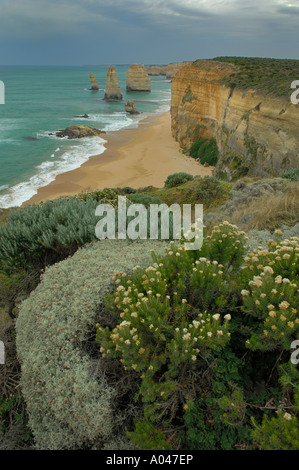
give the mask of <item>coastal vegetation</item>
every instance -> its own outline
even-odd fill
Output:
[[[232,64],[236,66],[237,71],[231,75],[222,79],[222,83],[230,87],[245,90],[252,88],[266,95],[288,97],[292,94],[290,87],[292,82],[299,76],[299,60],[293,59],[256,58],[244,57],[217,57],[213,60]]]
[[[299,449],[299,377],[298,369],[291,359],[291,343],[299,338],[298,297],[299,267],[298,259],[299,239],[290,233],[299,221],[298,192],[293,176],[269,179],[244,178],[235,183],[227,183],[212,177],[192,177],[176,181],[177,175],[170,175],[168,180],[178,182],[164,188],[121,188],[84,192],[72,198],[65,198],[6,211],[0,226],[1,312],[9,312],[11,318],[0,335],[7,348],[7,362],[0,366],[0,448],[68,449],[149,449],[153,450],[238,449]],[[127,195],[128,204],[203,203],[205,207],[204,243],[200,250],[186,251],[180,242],[152,240],[97,240],[94,234],[96,219],[93,212],[100,201],[116,207],[118,195]]]
[[[199,160],[201,164],[207,163],[208,165],[215,166],[218,160],[219,152],[215,139],[201,139],[193,143],[189,151],[190,156],[194,158]]]
[[[171,188],[186,183],[187,181],[191,181],[193,180],[193,176],[189,174],[182,172],[178,173],[175,173],[171,175],[168,176],[165,182],[164,187],[167,188]]]

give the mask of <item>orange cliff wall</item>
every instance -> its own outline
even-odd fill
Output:
[[[201,60],[185,66],[173,77],[172,84],[171,115],[172,133],[183,149],[188,150],[192,143],[201,138],[215,138],[220,152],[220,156],[215,171],[215,175],[225,177],[229,180],[235,177],[246,175],[260,176],[277,175],[285,169],[299,167],[299,105],[292,104],[289,98],[279,98],[261,95],[252,89],[246,91],[231,89],[220,83],[221,79],[231,74],[236,70],[233,65],[212,61]]]

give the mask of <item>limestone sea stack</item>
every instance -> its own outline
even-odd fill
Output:
[[[151,92],[151,81],[149,76],[144,66],[135,64],[128,69],[127,76],[126,85],[127,91],[134,91]]]
[[[93,73],[89,73],[90,78],[91,86],[90,90],[96,91],[99,90],[99,87],[97,82],[95,78],[95,75]]]
[[[121,101],[122,99],[122,95],[117,78],[117,74],[115,68],[116,67],[110,66],[107,73],[107,81],[105,93],[104,100],[111,101]]]
[[[139,114],[138,110],[137,112],[136,103],[133,101],[127,101],[127,103],[125,105],[125,111],[129,114],[135,115],[133,114]]]

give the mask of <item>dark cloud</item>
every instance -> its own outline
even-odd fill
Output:
[[[57,63],[59,43],[59,63],[106,63],[108,56],[114,62],[128,63],[137,61],[161,63],[178,60],[188,60],[216,55],[262,55],[281,56],[282,43],[286,56],[296,57],[295,43],[298,44],[299,34],[297,25],[299,9],[285,0],[114,0],[42,0],[1,0],[0,23],[0,63],[16,63],[26,60],[30,63]],[[74,47],[77,53],[74,59]],[[84,57],[80,56],[85,51]]]
[[[291,6],[289,7],[282,7],[277,9],[277,12],[283,14],[289,15],[291,16],[295,15],[299,15],[299,7]]]

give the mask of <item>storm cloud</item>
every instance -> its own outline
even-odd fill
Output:
[[[240,55],[297,58],[296,46],[299,42],[298,22],[299,4],[281,0],[112,0],[108,4],[107,0],[0,0],[0,64],[86,64],[143,62],[148,63],[166,63],[171,61],[192,60],[220,55]]]

